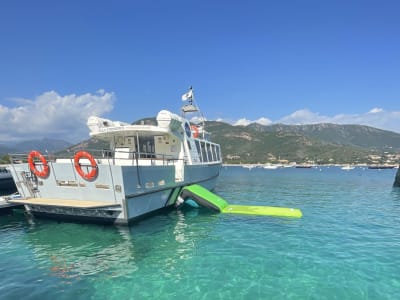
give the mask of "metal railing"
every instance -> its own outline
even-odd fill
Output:
[[[116,161],[130,161],[137,165],[140,165],[138,161],[147,162],[145,165],[173,165],[179,161],[184,161],[186,164],[186,160],[177,158],[171,155],[161,154],[150,152],[124,151],[118,151],[91,149],[87,149],[83,151],[89,152],[98,163],[103,163],[106,159],[107,164],[117,165]],[[48,153],[41,153],[47,162],[55,162],[60,159],[73,160],[75,155],[79,150],[74,152],[58,154]],[[12,153],[14,154],[9,154],[11,162],[12,164],[28,163],[28,153]],[[35,159],[35,164],[41,164],[41,161]]]

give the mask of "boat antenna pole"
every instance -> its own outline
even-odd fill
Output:
[[[192,86],[190,86],[189,91],[183,95],[182,96],[182,101],[184,101],[188,100],[188,104],[184,105],[182,108],[182,114],[184,118],[186,113],[189,113],[194,112],[198,112],[198,113],[200,117],[201,126],[203,127],[202,134],[204,139],[205,131],[205,119],[199,107],[195,101],[195,99]]]

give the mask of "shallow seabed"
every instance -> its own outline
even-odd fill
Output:
[[[249,170],[238,167],[224,167],[215,191],[232,204],[282,206],[301,208],[303,219],[295,219],[214,214],[207,211],[188,208],[166,212],[127,227],[121,227],[60,222],[38,219],[28,219],[22,211],[0,217],[0,299],[398,299],[400,292],[400,189],[392,187],[396,170],[372,170],[357,168],[348,172],[337,168],[287,169],[269,170],[256,168]]]

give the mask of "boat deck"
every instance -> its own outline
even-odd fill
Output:
[[[8,200],[9,203],[18,204],[37,205],[54,206],[61,207],[84,208],[96,208],[113,207],[117,207],[121,205],[119,204],[102,202],[98,201],[88,201],[78,200],[66,199],[44,198],[29,198],[25,199],[18,199]]]

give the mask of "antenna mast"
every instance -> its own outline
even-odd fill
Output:
[[[186,114],[189,113],[193,113],[198,112],[201,125],[203,129],[202,132],[203,138],[205,138],[204,133],[205,135],[205,119],[200,110],[196,102],[195,103],[195,99],[192,86],[190,86],[189,91],[186,93],[182,95],[182,101],[188,101],[188,103],[182,106],[181,111],[182,109],[182,116],[186,118]]]

